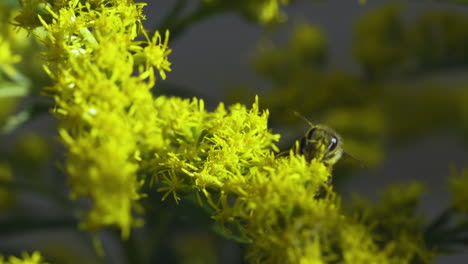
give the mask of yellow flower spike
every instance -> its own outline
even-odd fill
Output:
[[[290,0],[251,0],[239,1],[233,2],[229,0],[203,0],[204,4],[208,6],[219,6],[222,8],[231,8],[240,13],[249,20],[253,21],[257,23],[265,25],[279,23],[284,22],[287,18],[285,14],[281,11],[280,6],[283,6],[289,4]]]
[[[11,46],[7,39],[6,39],[2,36],[0,36],[0,65],[11,64],[18,63],[21,59],[20,55],[14,54],[13,53],[12,49],[11,51]]]
[[[165,71],[170,71],[170,64],[167,60],[167,56],[170,52],[168,45],[168,34],[163,42],[158,33],[151,41],[153,50],[149,54],[152,61],[146,66],[141,67],[133,60],[136,52],[143,51],[143,42],[135,40],[139,31],[144,32],[141,26],[143,4],[136,4],[131,1],[105,0],[97,0],[82,4],[77,0],[71,1],[55,1],[42,6],[52,18],[51,22],[44,16],[38,18],[43,27],[44,34],[36,35],[49,49],[45,54],[47,61],[47,71],[55,83],[46,91],[57,102],[53,112],[61,121],[59,132],[63,143],[68,148],[67,159],[64,167],[69,177],[73,197],[90,197],[92,204],[81,226],[90,229],[97,229],[108,226],[116,226],[121,229],[123,238],[128,237],[131,228],[141,221],[132,217],[139,207],[138,200],[145,195],[139,193],[142,182],[137,176],[140,163],[145,162],[145,154],[168,143],[162,136],[162,128],[157,125],[158,119],[154,114],[156,110],[150,90],[154,81],[154,71],[150,66],[156,67],[165,79]],[[23,12],[29,12],[41,5],[40,1],[25,0]],[[172,175],[167,182],[177,187],[178,178]],[[140,70],[141,76],[134,76],[135,69]],[[30,28],[32,24],[25,20],[24,26]]]
[[[19,38],[15,40],[15,36],[18,35],[18,32],[13,32],[13,27],[9,19],[12,15],[13,11],[0,4],[0,70],[4,71],[7,75],[14,76],[17,74],[15,69],[13,65],[21,61],[21,56],[15,53],[13,47],[17,46]],[[8,97],[4,92],[3,96],[0,92],[0,97]],[[24,39],[26,37],[21,37]]]
[[[156,31],[152,39],[148,42],[148,46],[144,48],[143,52],[147,60],[148,66],[154,66],[158,70],[160,75],[163,80],[166,79],[166,71],[171,72],[171,63],[167,60],[167,56],[173,51],[168,48],[169,32],[167,29],[165,33],[164,42],[162,39],[161,35]]]
[[[452,205],[456,210],[460,212],[467,213],[468,211],[468,196],[467,192],[468,188],[468,168],[465,168],[459,172],[453,170],[452,174],[449,178],[448,185],[450,190],[452,194],[452,202],[451,200]]]
[[[277,0],[270,0],[268,1],[263,1],[264,3],[260,6],[259,7],[260,12],[258,14],[258,20],[263,24],[268,24],[272,22],[282,22],[286,20],[286,15],[280,11],[279,4]]]
[[[163,192],[163,191],[167,192],[163,195],[162,200],[163,202],[167,197],[168,195],[172,194],[175,202],[178,203],[181,199],[177,194],[177,190],[182,189],[184,185],[181,179],[175,175],[174,171],[170,170],[167,174],[163,176],[163,178],[162,183],[167,185],[167,187],[161,187],[156,190],[159,192]]]
[[[31,254],[29,254],[25,252],[22,253],[20,258],[14,256],[10,256],[7,261],[3,259],[1,255],[0,256],[0,264],[46,264],[48,263],[44,262],[42,257],[40,253],[36,251],[35,251]]]

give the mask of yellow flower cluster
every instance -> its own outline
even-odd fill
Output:
[[[425,225],[425,218],[422,214],[418,212],[418,207],[421,197],[425,191],[425,186],[418,182],[409,182],[411,183],[389,185],[381,195],[380,200],[377,204],[373,204],[369,201],[361,198],[356,199],[354,203],[353,210],[354,215],[359,215],[361,222],[369,226],[374,233],[378,234],[375,239],[381,245],[385,245],[393,250],[393,251],[404,259],[406,263],[429,263],[431,259],[435,256],[435,252],[431,249],[427,247],[424,237],[424,233],[421,227]]]
[[[9,18],[11,15],[11,9],[3,7],[4,6],[0,5],[0,71],[5,71],[11,75],[13,75],[14,71],[13,64],[18,63],[21,59],[21,57],[13,52],[12,47],[13,38],[12,34],[12,28],[9,24]]]
[[[27,253],[22,253],[22,258],[14,257],[16,256],[11,256],[7,259],[9,260],[4,260],[2,256],[0,254],[0,264],[47,264],[47,263],[43,261],[42,257],[39,252],[35,251],[31,255]]]
[[[203,0],[207,5],[211,5],[218,6],[222,9],[233,9],[241,14],[246,18],[252,21],[257,22],[261,24],[271,24],[275,23],[282,22],[286,19],[286,15],[281,11],[280,6],[289,4],[290,0],[243,0],[239,1],[221,0]]]
[[[13,9],[0,2],[0,127],[0,131],[4,130],[7,122],[7,120],[14,110],[16,106],[17,99],[15,97],[26,90],[15,82],[19,79],[14,65],[21,61],[21,57],[18,53],[18,49],[13,48],[19,44],[15,36],[14,28],[10,23],[10,19],[13,15]]]
[[[155,102],[164,132],[163,141],[171,143],[165,145],[163,149],[155,150],[155,158],[149,160],[151,170],[162,176],[165,187],[158,188],[159,190],[173,192],[184,185],[206,194],[209,203],[216,208],[219,208],[209,195],[210,190],[241,194],[248,192],[243,185],[256,173],[262,163],[270,162],[275,158],[270,150],[276,148],[273,142],[278,140],[280,136],[269,133],[267,125],[267,113],[260,114],[257,101],[251,110],[247,110],[245,106],[239,104],[232,106],[227,110],[222,103],[213,113],[205,112],[203,101],[195,99],[190,101],[174,98],[158,97]],[[175,192],[173,197],[179,197]]]
[[[330,189],[329,196],[323,199],[313,197],[330,176],[331,168],[315,159],[307,162],[304,156],[296,154],[293,150],[287,155],[279,157],[271,151],[277,149],[273,143],[279,139],[268,131],[267,122],[268,112],[260,112],[257,100],[249,111],[240,103],[227,109],[221,104],[213,113],[205,112],[201,99],[185,100],[174,98],[158,97],[156,103],[163,133],[161,140],[168,143],[150,151],[155,155],[144,161],[146,170],[151,172],[155,176],[153,182],[161,192],[165,192],[164,199],[170,196],[178,201],[194,192],[202,206],[208,205],[221,233],[232,239],[249,244],[248,258],[254,263],[325,263],[337,261],[341,263],[406,263],[406,256],[396,255],[391,245],[383,249],[376,244],[369,227],[346,217],[341,210],[339,201]],[[317,157],[324,156],[319,153]]]
[[[461,172],[454,171],[449,179],[449,187],[452,194],[452,207],[462,213],[468,213],[468,195],[466,190],[468,189],[468,168],[464,168]]]
[[[251,16],[255,13],[256,20],[263,24],[268,24],[274,22],[280,22],[286,20],[286,15],[280,11],[280,4],[284,5],[288,4],[290,0],[258,0],[256,1],[248,1],[248,4],[244,4],[244,6],[247,6],[246,13]]]
[[[48,11],[39,17],[43,27],[36,28],[34,32],[49,49],[45,54],[47,61],[45,68],[56,84],[46,91],[55,99],[56,105],[52,112],[62,121],[59,130],[61,139],[68,149],[67,160],[64,168],[69,175],[74,197],[89,197],[93,202],[83,227],[96,229],[103,226],[114,225],[121,227],[123,237],[127,237],[132,226],[139,223],[131,217],[136,207],[136,201],[143,196],[138,192],[142,182],[137,177],[139,145],[143,145],[153,131],[145,128],[145,124],[155,124],[153,100],[150,90],[156,81],[154,67],[164,79],[165,72],[170,70],[170,63],[166,60],[169,53],[167,32],[163,39],[157,31],[151,39],[141,25],[143,4],[124,0],[66,1],[32,1],[23,1],[24,13],[36,6]],[[138,35],[143,35],[147,41],[136,41]],[[26,15],[22,13],[16,18],[20,22]]]
[[[1,34],[0,36],[0,66],[1,68],[10,72],[14,71],[11,65],[16,63],[20,61],[20,56],[12,52],[10,44]]]

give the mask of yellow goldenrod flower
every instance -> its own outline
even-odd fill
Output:
[[[220,7],[220,9],[230,9],[232,8],[241,14],[248,19],[259,23],[264,25],[277,23],[282,22],[286,19],[286,15],[280,10],[280,5],[285,5],[289,4],[290,0],[253,0],[239,1],[233,2],[229,0],[203,0],[206,5],[210,5],[212,6],[216,5]]]
[[[0,67],[4,69],[5,70],[9,71],[10,74],[13,74],[14,70],[11,65],[16,63],[20,61],[21,57],[17,54],[13,54],[10,44],[4,37],[0,35]]]
[[[72,189],[72,197],[89,197],[93,203],[81,226],[93,229],[114,225],[121,228],[123,237],[127,237],[132,227],[141,223],[132,216],[138,207],[137,201],[143,196],[139,191],[144,179],[139,179],[137,173],[141,159],[139,154],[152,147],[161,145],[161,130],[157,126],[156,111],[150,90],[155,82],[154,66],[159,71],[161,76],[165,79],[165,72],[170,70],[170,63],[166,61],[169,54],[167,33],[163,43],[158,33],[145,42],[135,40],[137,36],[145,32],[142,26],[142,9],[145,4],[118,0],[99,0],[87,2],[75,1],[57,1],[43,4],[33,0],[25,0],[23,14],[17,17],[18,22],[29,26],[28,21],[23,21],[24,14],[40,6],[47,12],[38,16],[43,28],[34,29],[35,34],[47,47],[45,69],[55,82],[53,86],[47,89],[47,93],[55,99],[56,105],[53,112],[61,121],[59,132],[62,141],[68,149],[67,160],[64,167],[69,176]],[[144,50],[143,46],[150,47],[146,49],[143,64],[134,60]],[[133,75],[136,70],[140,73]]]
[[[379,248],[369,228],[346,217],[340,209],[340,203],[331,190],[325,199],[316,199],[315,195],[317,191],[330,176],[331,170],[329,166],[321,161],[319,153],[310,162],[302,155],[291,151],[289,156],[278,157],[272,152],[279,137],[270,133],[267,124],[267,112],[260,113],[257,100],[250,110],[238,104],[226,109],[222,104],[212,113],[204,111],[202,100],[184,100],[177,98],[158,97],[155,103],[161,114],[160,126],[165,128],[163,133],[164,141],[173,142],[154,149],[155,157],[147,161],[155,176],[154,183],[159,186],[158,191],[165,192],[163,198],[172,195],[177,202],[192,191],[198,195],[200,203],[209,205],[213,210],[213,218],[226,236],[236,240],[249,243],[248,257],[254,263],[326,263],[340,258],[330,248],[338,248],[346,258],[345,263],[353,263],[375,259],[380,263],[398,263],[402,259],[389,248],[383,250]]]
[[[24,253],[23,252],[21,258],[15,257],[16,256],[11,256],[6,260],[4,260],[1,255],[0,258],[0,264],[46,264],[48,263],[44,262],[42,257],[40,253],[36,251],[35,250],[32,254]]]
[[[452,194],[452,206],[459,211],[464,213],[468,213],[468,196],[467,192],[468,188],[468,169],[464,168],[460,173],[454,173],[449,179],[449,187]]]
[[[16,46],[15,45],[15,36],[12,32],[14,27],[10,24],[10,20],[12,9],[6,7],[0,4],[0,72],[5,71],[9,75],[14,75],[15,71],[13,65],[21,61],[21,57],[13,51],[12,47]],[[0,81],[3,79],[0,75]]]
[[[417,207],[421,196],[425,189],[421,183],[413,182],[414,183],[392,185],[383,191],[381,199],[377,205],[373,205],[368,201],[361,198],[357,200],[353,209],[354,214],[359,215],[363,219],[359,219],[372,231],[376,230],[387,235],[384,237],[375,237],[374,240],[385,246],[384,249],[404,263],[411,263],[418,261],[426,263],[434,256],[434,252],[426,247],[424,240],[424,235],[420,228],[423,224],[424,218],[417,213]]]
[[[257,12],[257,19],[263,24],[268,24],[274,22],[281,22],[286,19],[286,15],[280,11],[279,5],[282,4],[284,5],[289,3],[289,0],[265,0],[261,1],[251,1],[252,5],[252,10],[249,11],[253,14],[253,13]]]
[[[49,145],[46,139],[38,134],[30,133],[25,133],[19,137],[17,142],[15,143],[12,155],[15,163],[24,164],[28,164],[28,170],[36,170],[39,168],[49,159],[51,150]]]
[[[157,68],[163,80],[166,79],[165,71],[171,71],[170,67],[171,63],[167,60],[167,56],[171,53],[171,49],[168,48],[169,31],[166,31],[163,42],[159,33],[157,31],[149,43],[148,41],[148,46],[144,48],[144,53],[147,58],[148,63],[152,66]]]

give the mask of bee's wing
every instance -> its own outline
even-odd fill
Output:
[[[367,164],[363,161],[355,157],[355,156],[344,150],[343,151],[343,155],[356,161],[360,163],[361,168],[368,168]]]

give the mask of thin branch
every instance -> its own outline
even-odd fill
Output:
[[[163,29],[165,29],[169,27],[174,23],[174,21],[178,19],[182,11],[186,8],[187,4],[187,0],[177,0],[170,12],[168,13],[159,25],[158,28]]]
[[[0,86],[0,98],[18,97],[22,97],[28,95],[30,91],[29,87],[21,84],[12,84],[13,83],[6,85],[7,84],[3,84],[1,88]]]
[[[452,215],[452,208],[449,207],[449,208],[444,209],[426,228],[425,232],[428,233],[432,233],[438,231],[441,227],[446,226],[446,225],[450,220]]]
[[[0,221],[0,235],[3,236],[16,235],[21,233],[25,233],[39,231],[43,231],[49,229],[54,229],[65,228],[76,229],[77,224],[78,224],[77,220],[71,217],[67,217],[55,219],[40,219],[27,215],[20,215],[13,217]]]
[[[170,35],[172,40],[176,39],[190,26],[212,16],[229,10],[221,5],[216,5],[212,4],[208,5],[204,5],[202,4],[191,13],[182,18],[177,21],[173,21],[171,18],[166,24],[162,23],[158,28],[158,30],[166,30],[166,29],[170,30]]]
[[[7,134],[12,132],[25,123],[31,120],[33,120],[37,117],[45,113],[47,113],[52,106],[46,103],[33,103],[32,105],[25,109],[13,115],[9,116],[4,125],[0,129],[0,134]]]

